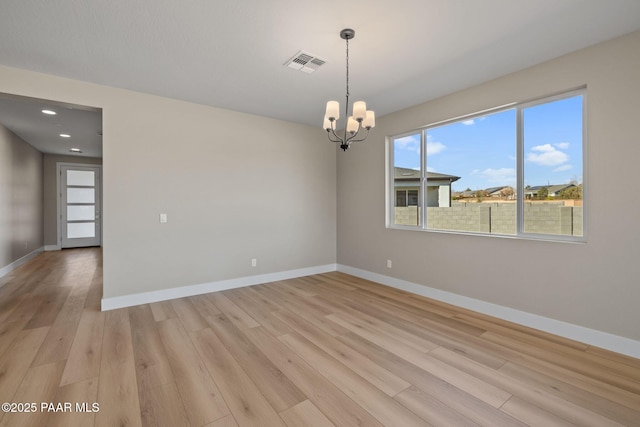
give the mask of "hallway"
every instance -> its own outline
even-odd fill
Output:
[[[39,405],[43,402],[97,400],[97,378],[89,377],[87,381],[75,382],[76,378],[99,366],[104,314],[100,312],[100,301],[102,297],[102,253],[100,248],[85,248],[43,253],[0,280],[0,342],[0,402],[33,402]],[[80,414],[74,413],[58,414],[54,417],[49,416],[38,407],[35,413],[0,413],[0,425],[14,426],[23,425],[27,426],[44,425],[48,421],[52,421],[51,425],[92,425],[94,415],[90,413]]]

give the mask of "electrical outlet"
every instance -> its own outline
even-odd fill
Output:
[[[252,267],[256,267],[257,265],[257,259],[255,258],[254,257],[251,261],[251,263]]]
[[[387,263],[387,268],[392,268],[392,260],[389,260],[388,258]]]

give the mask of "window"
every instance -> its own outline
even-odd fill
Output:
[[[393,205],[389,207],[389,226],[419,229],[496,235],[551,238],[557,240],[584,240],[583,219],[583,169],[584,89],[549,98],[495,109],[489,113],[477,114],[428,126],[422,129],[390,138],[388,152],[391,168],[389,188]]]
[[[417,190],[396,190],[396,207],[418,206],[419,202],[419,194]]]
[[[523,206],[524,232],[528,233],[579,236],[583,235],[582,217],[583,213],[583,173],[582,169],[583,153],[583,96],[580,95],[522,107],[522,112],[524,165],[523,169],[524,193],[526,200]]]

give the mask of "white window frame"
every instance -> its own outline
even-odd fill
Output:
[[[439,233],[472,235],[502,238],[510,238],[580,243],[587,242],[588,195],[587,168],[587,135],[586,112],[587,94],[586,85],[579,88],[523,102],[516,102],[429,124],[413,130],[386,137],[387,166],[386,173],[386,227],[392,229],[412,230]],[[426,134],[429,129],[505,111],[515,109],[516,116],[516,234],[512,235],[462,231],[454,230],[439,230],[427,228],[427,214],[425,194],[426,170]],[[583,213],[582,236],[573,236],[524,232],[524,205],[525,201],[524,186],[524,154],[523,111],[527,108],[577,96],[582,96],[582,203]],[[420,135],[420,225],[409,225],[395,224],[395,207],[394,144],[395,140],[416,134]]]

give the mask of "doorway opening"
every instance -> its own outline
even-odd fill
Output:
[[[102,241],[101,196],[101,165],[92,166],[83,164],[57,163],[58,195],[58,226],[59,244],[61,249],[94,246],[101,246]]]

